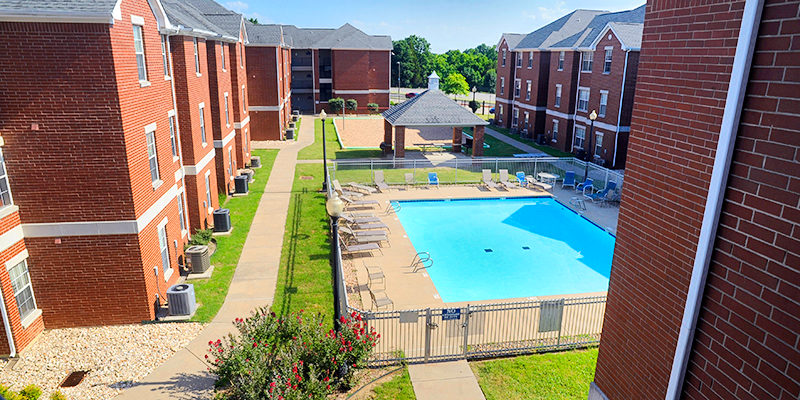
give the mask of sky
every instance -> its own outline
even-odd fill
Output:
[[[447,0],[407,0],[401,1],[379,0],[344,0],[340,1],[298,0],[269,1],[261,0],[217,0],[221,4],[246,16],[257,18],[260,24],[273,23],[295,25],[302,28],[335,28],[348,23],[370,35],[390,35],[394,41],[413,35],[421,36],[428,40],[434,53],[443,53],[452,49],[464,50],[484,43],[491,46],[497,44],[502,33],[529,33],[559,18],[576,9],[596,9],[614,11],[632,9],[644,4],[644,0],[561,0],[541,1],[507,0],[503,1]]]

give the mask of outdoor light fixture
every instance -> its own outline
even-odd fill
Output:
[[[338,196],[335,196],[327,200],[326,205],[326,209],[329,215],[333,218],[339,218],[343,212],[344,204]]]
[[[332,234],[332,238],[331,242],[332,250],[333,289],[334,299],[334,326],[338,332],[340,326],[340,319],[344,314],[344,312],[347,308],[346,299],[344,293],[341,261],[339,244],[338,221],[344,209],[344,204],[338,196],[335,195],[327,200],[326,205],[326,210],[331,218]]]
[[[328,186],[327,177],[327,167],[326,150],[325,127],[325,123],[327,116],[324,109],[320,112],[319,117],[322,121],[322,136],[323,158],[323,180],[322,191],[327,191]]]
[[[473,94],[473,103],[475,100],[476,93],[477,89],[476,86],[473,86],[472,90],[471,90]]]
[[[589,178],[588,177],[589,163],[592,158],[590,155],[590,152],[592,147],[593,129],[593,125],[598,115],[594,109],[589,116],[590,122],[591,120],[588,142],[588,147],[586,151],[586,161],[585,159],[586,164],[585,168],[584,181]]]

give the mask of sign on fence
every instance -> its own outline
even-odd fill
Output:
[[[461,309],[459,308],[446,308],[442,310],[442,319],[443,321],[454,320],[459,320],[461,317]]]

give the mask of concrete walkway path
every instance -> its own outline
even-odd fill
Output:
[[[407,367],[417,400],[485,400],[483,393],[466,360],[448,362],[423,364],[412,364]]]
[[[207,371],[207,365],[204,360],[209,341],[220,339],[233,331],[232,320],[249,316],[254,308],[272,305],[276,286],[286,221],[294,177],[298,151],[314,142],[314,128],[313,117],[305,116],[313,121],[302,125],[297,143],[281,146],[254,218],[224,304],[214,319],[198,337],[139,382],[119,395],[117,399],[127,400],[194,399],[212,399],[215,377]]]
[[[522,150],[526,153],[533,154],[537,154],[547,156],[547,154],[542,151],[521,142],[513,139],[494,130],[487,126],[485,129],[485,133],[501,141],[511,145]]]

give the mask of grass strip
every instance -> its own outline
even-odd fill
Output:
[[[401,373],[395,375],[392,379],[373,388],[372,393],[368,398],[372,400],[416,400],[416,398],[407,368],[403,368]]]
[[[208,279],[192,281],[194,286],[197,304],[201,305],[192,320],[199,322],[210,322],[217,313],[223,304],[240,257],[254,217],[279,150],[253,150],[252,154],[261,158],[261,168],[256,170],[255,181],[249,185],[250,194],[242,197],[230,197],[220,207],[230,209],[231,223],[234,228],[230,235],[216,237],[217,249],[211,258],[211,264],[215,267],[212,277]]]

